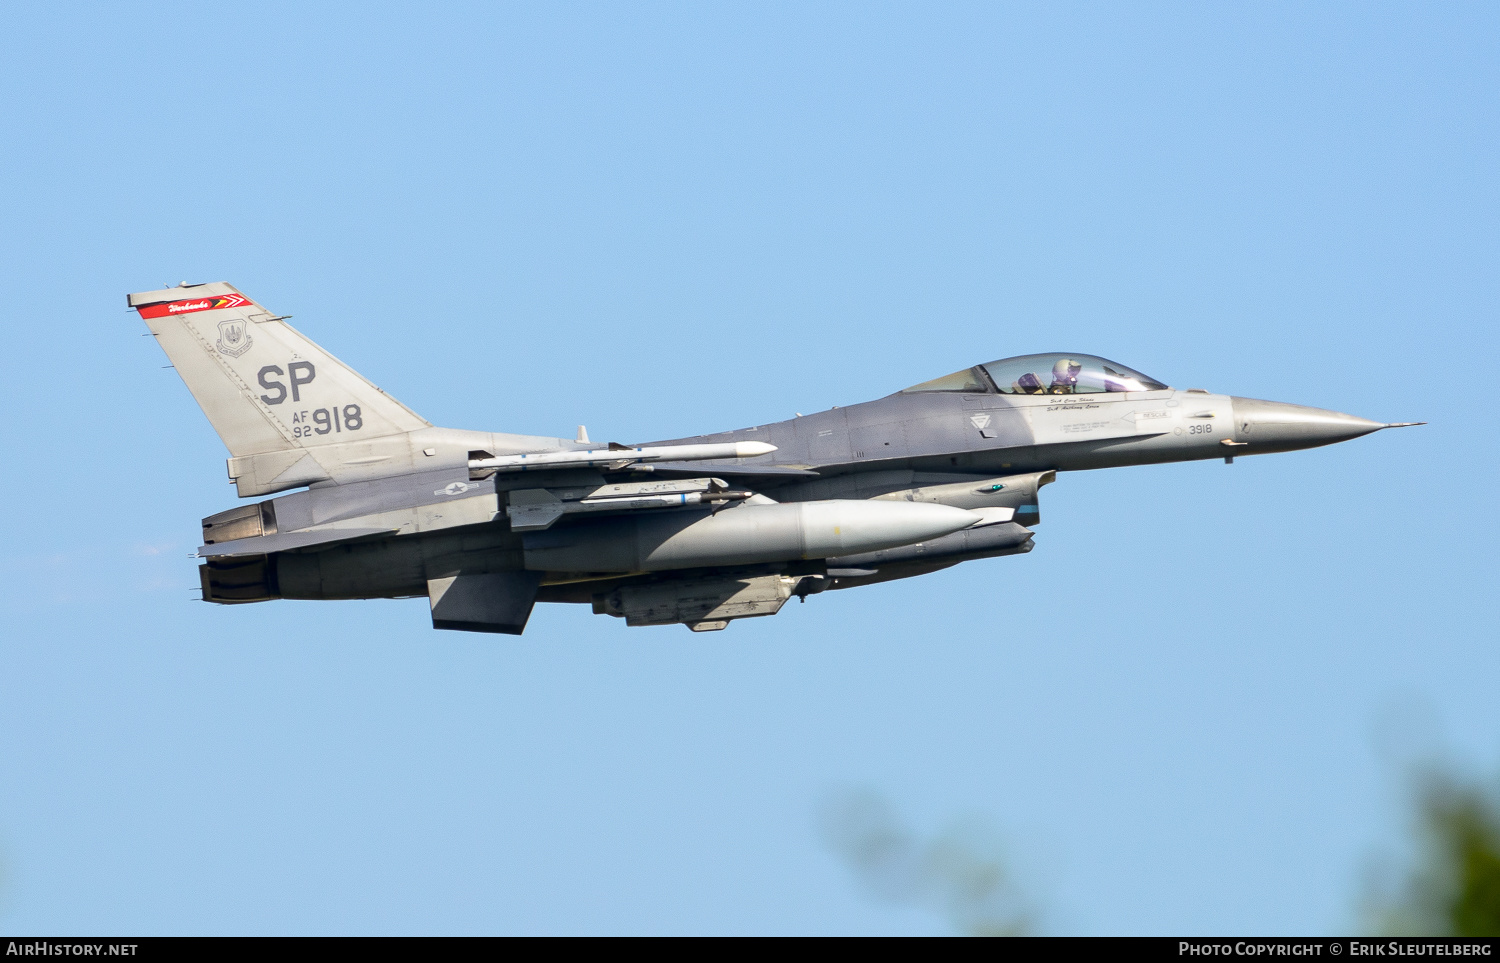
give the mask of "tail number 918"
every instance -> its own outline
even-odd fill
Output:
[[[294,437],[306,437],[360,430],[363,426],[362,412],[359,404],[349,404],[341,407],[321,408],[312,411],[310,415],[299,413],[300,417],[294,417],[293,431]]]
[[[257,381],[268,392],[259,396],[265,405],[280,405],[288,399],[288,383],[281,381],[282,376],[288,378],[292,403],[300,402],[301,389],[316,380],[316,369],[314,363],[304,360],[289,361],[285,370],[280,365],[267,365],[258,370]],[[362,412],[359,404],[348,404],[341,407],[319,408],[310,413],[305,410],[294,412],[291,420],[294,438],[299,438],[360,430],[363,426]]]

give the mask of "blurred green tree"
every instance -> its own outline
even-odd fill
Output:
[[[983,820],[973,819],[955,822],[930,839],[923,839],[906,827],[886,800],[869,790],[838,793],[823,807],[822,824],[825,838],[875,896],[888,901],[928,907],[940,911],[961,934],[981,936],[1027,935],[1033,928],[1033,912],[1006,870],[997,835]]]
[[[1417,850],[1413,865],[1396,885],[1372,885],[1371,914],[1377,929],[1391,935],[1452,936],[1500,936],[1500,788],[1464,780],[1448,769],[1434,765],[1420,767],[1412,777]]]

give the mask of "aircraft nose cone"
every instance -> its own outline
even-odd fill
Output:
[[[1335,411],[1283,403],[1235,397],[1232,399],[1234,416],[1234,442],[1236,447],[1248,445],[1244,452],[1283,451],[1321,446],[1351,439],[1385,428],[1386,424]]]

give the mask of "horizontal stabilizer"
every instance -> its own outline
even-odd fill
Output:
[[[391,534],[397,530],[388,528],[334,528],[250,537],[201,546],[197,553],[202,557],[213,558],[233,556],[263,555],[271,553],[359,539],[377,535]]]

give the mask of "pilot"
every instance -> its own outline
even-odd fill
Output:
[[[1017,381],[1012,385],[1014,393],[1031,394],[1045,394],[1045,388],[1040,378],[1034,373],[1028,372],[1021,375]]]
[[[1052,370],[1052,382],[1050,390],[1050,394],[1070,394],[1075,392],[1079,373],[1083,367],[1080,363],[1071,359],[1062,358],[1055,363]]]

